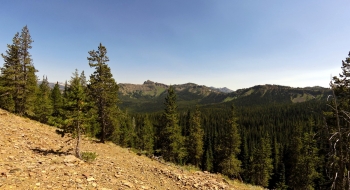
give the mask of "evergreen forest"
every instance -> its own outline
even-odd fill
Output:
[[[309,93],[320,92],[319,98],[308,98],[304,101],[292,102],[287,94],[298,89],[289,88],[264,91],[265,96],[258,94],[234,97],[235,93],[243,92],[247,95],[250,89],[239,90],[227,97],[221,94],[197,101],[187,94],[177,91],[175,86],[168,86],[161,97],[161,101],[157,101],[157,109],[150,104],[145,104],[138,110],[136,104],[140,103],[144,97],[140,95],[139,99],[130,96],[126,105],[121,98],[120,87],[117,83],[108,64],[107,48],[100,43],[95,50],[88,51],[86,63],[93,71],[89,77],[77,68],[63,86],[58,83],[51,87],[49,81],[49,76],[45,76],[39,81],[36,68],[30,53],[33,41],[26,25],[22,30],[14,35],[12,43],[8,44],[6,52],[2,53],[3,63],[0,76],[0,107],[14,113],[58,128],[57,132],[63,135],[69,134],[76,139],[76,156],[81,159],[80,140],[83,135],[97,138],[102,142],[111,141],[120,146],[130,148],[140,154],[161,159],[181,165],[188,165],[204,171],[224,174],[230,178],[271,189],[332,189],[341,190],[350,188],[350,59],[350,55],[340,64],[342,72],[330,81],[330,88],[320,91],[318,87],[308,89]],[[183,100],[191,100],[188,104]]]

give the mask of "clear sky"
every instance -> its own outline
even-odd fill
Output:
[[[126,0],[122,1],[112,0],[49,0],[22,1],[16,0],[3,0],[0,4],[0,52],[4,54],[16,31],[20,32],[23,26],[27,25],[34,41],[30,51],[40,80],[44,74],[52,82],[69,80],[76,68],[80,71],[84,70],[88,77],[94,70],[88,66],[88,51],[96,49],[101,42],[107,49],[110,60],[108,64],[111,68],[114,77],[118,83],[131,83],[140,84],[147,80],[169,84],[180,84],[191,82],[203,85],[219,87],[227,87],[234,90],[261,84],[277,84],[295,87],[318,86],[329,87],[330,75],[339,75],[342,60],[346,58],[350,49],[350,1],[346,0],[327,1],[323,0],[294,1],[268,0],[205,0],[178,0],[174,1],[162,0]]]

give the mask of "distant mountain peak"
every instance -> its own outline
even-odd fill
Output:
[[[168,86],[168,85],[161,83],[156,82],[149,80],[146,81],[142,84],[147,86],[151,85],[152,86],[161,86],[167,88]]]
[[[217,90],[224,93],[229,93],[234,92],[234,91],[226,87],[219,88],[213,87],[212,86],[209,88],[216,90]]]
[[[146,84],[151,84],[151,85],[156,83],[150,80],[148,80],[146,81],[142,84],[148,85]]]

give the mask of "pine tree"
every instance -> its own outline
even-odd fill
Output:
[[[268,185],[269,180],[271,176],[273,167],[272,163],[271,154],[272,154],[271,149],[271,144],[269,140],[269,137],[264,137],[266,138],[261,138],[259,143],[257,147],[255,147],[252,155],[251,166],[251,183],[265,187],[269,186]]]
[[[279,146],[279,150],[274,152],[279,152],[278,161],[277,171],[274,165],[274,184],[270,184],[271,187],[273,185],[272,189],[284,190],[288,189],[286,175],[285,160],[283,156],[284,156],[284,148],[283,146]],[[276,146],[275,148],[277,148]],[[275,164],[275,161],[274,162]]]
[[[214,158],[213,157],[213,148],[211,140],[211,136],[209,132],[210,131],[205,131],[204,136],[204,150],[202,164],[202,170],[212,172],[214,168],[213,163]],[[204,117],[203,122],[204,127],[207,122],[207,119],[208,118]]]
[[[80,75],[81,83],[84,88],[87,88],[87,80],[85,74],[85,73],[83,70]]]
[[[3,83],[5,83],[0,76],[0,107],[3,109],[7,110],[11,112],[14,112],[14,108],[15,106],[12,95],[6,92],[6,85]]]
[[[39,86],[39,90],[38,90],[36,99],[34,111],[35,113],[35,117],[38,121],[43,123],[47,123],[50,115],[51,115],[52,111],[52,106],[50,97],[51,91],[47,78],[48,77],[44,78],[43,76],[43,80],[42,82]]]
[[[189,161],[193,166],[199,167],[203,154],[203,143],[204,131],[201,125],[201,113],[198,108],[198,105],[193,115],[191,115],[189,125],[188,133],[189,133],[186,140],[186,144]]]
[[[182,163],[182,162],[186,155],[186,152],[184,146],[184,138],[182,134],[181,128],[178,123],[178,116],[176,102],[176,95],[173,87],[171,85],[167,91],[167,95],[165,99],[165,108],[162,119],[162,127],[161,132],[162,154],[165,160],[177,163]]]
[[[84,127],[84,132],[86,136],[92,137],[96,137],[96,136],[100,131],[98,123],[98,116],[96,107],[94,104],[94,100],[92,96],[89,96],[89,92],[88,83],[84,71],[82,71],[79,77],[81,82],[82,87],[84,91],[87,95],[86,100],[86,105],[88,109],[88,111],[86,114],[89,119],[87,122],[85,129]]]
[[[50,97],[51,101],[52,109],[52,113],[50,117],[49,115],[49,120],[48,122],[49,124],[57,127],[61,127],[62,124],[64,119],[64,107],[63,96],[62,96],[58,82],[57,82],[54,87],[51,91]],[[68,89],[68,85],[67,87],[66,91]]]
[[[241,171],[241,161],[237,159],[240,152],[240,150],[241,140],[238,129],[237,118],[235,114],[234,106],[232,106],[231,109],[231,116],[228,122],[228,127],[219,138],[218,157],[219,167],[219,171],[225,175],[227,175],[231,177],[236,177],[240,178],[239,172]]]
[[[117,124],[118,111],[117,107],[118,99],[118,86],[114,79],[110,69],[106,63],[110,60],[106,55],[108,50],[100,43],[97,51],[93,50],[89,52],[90,57],[88,57],[90,67],[94,67],[95,69],[94,73],[90,77],[89,93],[91,97],[91,99],[95,101],[95,106],[97,110],[98,116],[98,122],[100,126],[101,130],[101,136],[100,140],[104,143],[108,135],[110,135],[116,130]]]
[[[133,120],[127,112],[126,111],[119,114],[119,119],[120,125],[118,130],[115,130],[115,134],[113,136],[113,141],[118,142],[116,143],[123,147],[129,147],[133,148],[134,146],[134,140],[136,135],[134,130],[133,127]]]
[[[272,148],[273,152],[272,151],[273,159],[273,168],[274,166],[273,173],[276,174],[277,174],[279,170],[279,164],[281,160],[279,151],[280,149],[280,145],[277,141],[276,135],[273,140],[273,150]]]
[[[313,190],[314,188],[314,180],[319,177],[320,174],[316,171],[316,167],[319,165],[320,161],[318,154],[318,150],[316,147],[316,142],[314,138],[313,140],[314,134],[305,133],[302,138],[302,143],[303,145],[300,151],[301,155],[300,158],[297,163],[298,182],[294,188],[297,189]]]
[[[66,110],[66,117],[64,129],[64,133],[70,132],[77,138],[75,151],[76,157],[81,158],[80,148],[80,144],[81,136],[84,130],[87,126],[89,118],[87,118],[87,115],[89,107],[87,101],[87,95],[81,82],[81,77],[80,79],[77,69],[70,81],[70,85],[67,90],[67,96],[65,108]]]
[[[34,66],[29,51],[32,47],[31,44],[33,41],[31,37],[28,29],[26,25],[22,30],[21,34],[16,33],[13,39],[13,44],[8,45],[8,50],[6,51],[6,55],[2,54],[5,62],[4,66],[1,70],[1,78],[2,82],[5,87],[1,93],[3,97],[1,99],[8,103],[4,107],[10,110],[14,110],[14,112],[20,115],[34,116],[34,104],[36,95],[37,85],[37,78],[35,74],[37,71]],[[8,99],[12,98],[12,100]]]
[[[211,141],[208,139],[206,143],[207,144],[205,149],[203,159],[202,170],[212,172],[214,168],[213,163],[213,153],[212,148]]]
[[[247,136],[245,131],[244,130],[243,137],[243,142],[241,146],[242,148],[241,156],[240,160],[242,161],[242,170],[243,170],[242,174],[243,181],[248,181],[250,180],[249,161],[249,152],[247,140]]]
[[[37,78],[35,74],[37,71],[34,66],[29,51],[32,47],[31,44],[33,41],[29,32],[29,30],[27,26],[26,26],[22,29],[21,34],[19,39],[20,63],[22,67],[23,76],[22,80],[23,84],[22,85],[23,95],[22,104],[20,105],[20,109],[19,114],[25,114],[31,116],[35,115],[34,114],[33,109],[34,111],[34,105],[37,86]]]
[[[291,173],[289,181],[288,186],[294,189],[304,189],[309,190],[314,189],[314,181],[319,175],[316,170],[316,166],[321,162],[318,155],[318,150],[316,147],[316,142],[313,138],[315,134],[304,133],[303,135],[302,130],[300,125],[296,127],[296,132],[294,132],[289,150],[289,161],[290,165],[289,172]]]
[[[7,45],[8,49],[5,54],[7,55],[1,54],[4,59],[4,65],[1,69],[1,73],[0,77],[1,85],[0,93],[1,107],[4,109],[15,112],[18,110],[19,100],[20,102],[19,95],[20,83],[19,79],[21,76],[21,66],[19,60],[19,35],[17,32],[13,40],[13,44]]]
[[[63,101],[63,105],[67,104],[66,103],[66,101],[65,101],[68,97],[68,84],[67,80],[65,81],[64,90],[62,95]]]
[[[279,165],[279,170],[277,174],[278,178],[277,181],[278,181],[275,187],[275,189],[281,190],[285,190],[289,188],[288,187],[286,184],[286,179],[285,172],[286,174],[285,167],[285,166],[283,162],[282,161]]]
[[[287,177],[288,181],[287,182],[289,187],[296,187],[299,182],[298,180],[299,174],[298,167],[297,169],[297,164],[300,159],[302,146],[303,146],[301,137],[302,135],[302,128],[301,124],[297,124],[295,128],[294,130],[295,130],[292,134],[292,136],[290,144],[288,147],[287,152],[287,163],[286,168],[288,172]]]
[[[52,103],[53,109],[52,115],[54,116],[58,116],[62,114],[63,103],[63,99],[58,82],[57,82],[51,92],[51,95],[50,95]]]
[[[154,138],[154,131],[153,126],[149,119],[148,115],[145,115],[145,116],[143,119],[142,125],[140,130],[140,134],[138,135],[140,140],[140,149],[146,151],[147,154],[149,155],[153,154]]]

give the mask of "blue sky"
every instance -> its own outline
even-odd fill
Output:
[[[341,63],[350,50],[350,11],[350,0],[330,1],[311,1],[250,0],[240,1],[236,0],[204,1],[195,0],[163,1],[129,0],[125,1],[107,0],[96,1],[88,0],[51,1],[41,0],[30,1],[6,0],[1,2],[0,21],[0,52],[4,54],[16,31],[20,32],[24,25],[28,26],[34,42],[30,51],[40,79],[46,74],[51,82],[69,80],[76,68],[80,71],[84,70],[88,77],[94,70],[89,68],[87,59],[89,50],[97,49],[100,42],[106,46],[110,60],[108,64],[111,68],[114,77],[118,83],[131,83],[140,84],[147,80],[169,84],[180,84],[190,82],[208,86],[227,87],[235,90],[261,84],[276,84],[297,87],[313,86],[317,85],[328,87],[331,75],[339,75]]]

